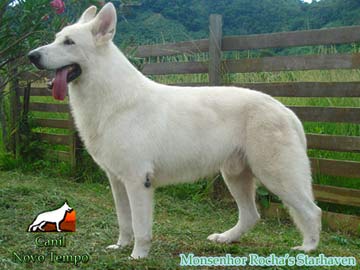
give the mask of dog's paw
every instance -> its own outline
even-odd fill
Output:
[[[139,259],[146,258],[148,254],[148,252],[144,252],[146,251],[142,252],[141,251],[139,252],[135,252],[133,251],[130,256],[131,259]]]
[[[125,248],[126,246],[130,245],[131,241],[132,240],[125,240],[127,241],[121,240],[119,240],[121,241],[116,244],[110,245],[105,248],[107,249],[111,249],[113,250]]]
[[[306,253],[316,249],[316,247],[314,246],[307,245],[304,245],[300,246],[296,246],[290,249],[295,250],[306,252]]]
[[[113,250],[122,248],[121,247],[121,246],[117,244],[112,244],[114,245],[110,245],[105,248],[108,249],[112,249]]]
[[[216,233],[209,235],[207,238],[208,240],[219,243],[231,243],[232,241],[232,239],[231,239],[222,233],[223,234]]]

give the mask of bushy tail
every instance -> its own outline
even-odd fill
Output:
[[[307,148],[307,143],[305,133],[301,122],[297,116],[290,110],[293,117],[292,118],[293,126],[296,131],[303,146],[306,152]]]

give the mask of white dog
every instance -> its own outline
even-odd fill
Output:
[[[28,57],[38,68],[57,70],[53,85],[54,98],[64,99],[68,83],[71,106],[76,125],[89,153],[107,174],[112,188],[120,230],[120,235],[116,244],[108,247],[114,249],[121,248],[129,244],[134,236],[135,242],[131,257],[136,258],[147,257],[150,248],[152,232],[153,194],[156,187],[168,184],[191,181],[221,171],[226,183],[238,206],[239,216],[237,224],[227,231],[210,235],[208,239],[215,242],[228,243],[236,241],[260,219],[255,203],[254,176],[258,179],[271,191],[280,197],[288,208],[303,236],[303,244],[295,249],[310,251],[317,247],[321,225],[321,210],[314,203],[309,162],[306,152],[306,140],[301,123],[293,112],[271,97],[257,91],[233,87],[181,87],[158,84],[141,74],[126,58],[112,42],[117,19],[114,6],[108,2],[97,15],[94,5],[87,9],[76,24],[66,27],[57,35],[54,42],[30,52]]]
[[[31,225],[29,225],[28,231],[31,232],[39,230],[44,231],[43,228],[44,227],[46,223],[55,223],[56,227],[56,229],[59,233],[61,231],[60,227],[60,223],[65,219],[66,213],[71,211],[72,209],[65,201],[64,205],[59,208],[55,210],[42,213],[39,214],[34,220]]]

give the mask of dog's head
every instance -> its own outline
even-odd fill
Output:
[[[92,6],[85,10],[78,22],[62,29],[56,36],[55,40],[50,44],[43,46],[31,51],[28,55],[29,59],[38,69],[55,70],[55,78],[52,83],[53,94],[54,98],[63,100],[66,94],[67,84],[79,78],[89,62],[89,55],[96,53],[101,47],[106,46],[111,42],[114,36],[115,32],[117,18],[116,17],[116,11],[112,3],[107,3],[96,16],[96,7]]]
[[[66,201],[63,206],[63,207],[65,210],[65,211],[69,212],[73,210],[68,204],[67,201]]]

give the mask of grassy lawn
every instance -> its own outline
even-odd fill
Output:
[[[211,243],[205,239],[211,233],[226,230],[236,223],[237,215],[235,203],[212,201],[200,193],[202,184],[185,185],[164,188],[156,191],[156,206],[153,230],[153,245],[148,259],[136,261],[127,259],[131,252],[130,247],[120,251],[108,251],[103,248],[116,242],[118,232],[117,223],[110,189],[108,183],[79,183],[69,179],[27,175],[14,171],[0,173],[0,269],[77,269],[73,264],[46,261],[42,263],[15,263],[13,252],[21,255],[55,253],[59,255],[87,255],[91,257],[88,263],[80,263],[79,269],[189,269],[180,265],[179,253],[191,253],[204,256],[224,256],[228,253],[234,256],[247,256],[251,253],[267,256],[273,253],[280,257],[288,253],[294,257],[298,252],[290,251],[290,247],[300,244],[300,236],[292,223],[275,220],[261,220],[253,230],[240,239],[239,243],[228,245]],[[38,213],[59,207],[66,199],[77,212],[77,231],[73,233],[51,233],[43,234],[26,232],[27,227]],[[320,247],[310,256],[316,256],[321,253],[327,256],[354,256],[360,265],[360,239],[338,233],[322,232]],[[67,247],[40,248],[35,246],[35,237],[45,235],[51,239],[66,234]],[[358,265],[357,267],[271,267],[271,269],[360,269]],[[216,269],[234,269],[236,268],[220,267]],[[196,269],[211,269],[204,267],[196,267]],[[247,269],[265,269],[252,267]]]

